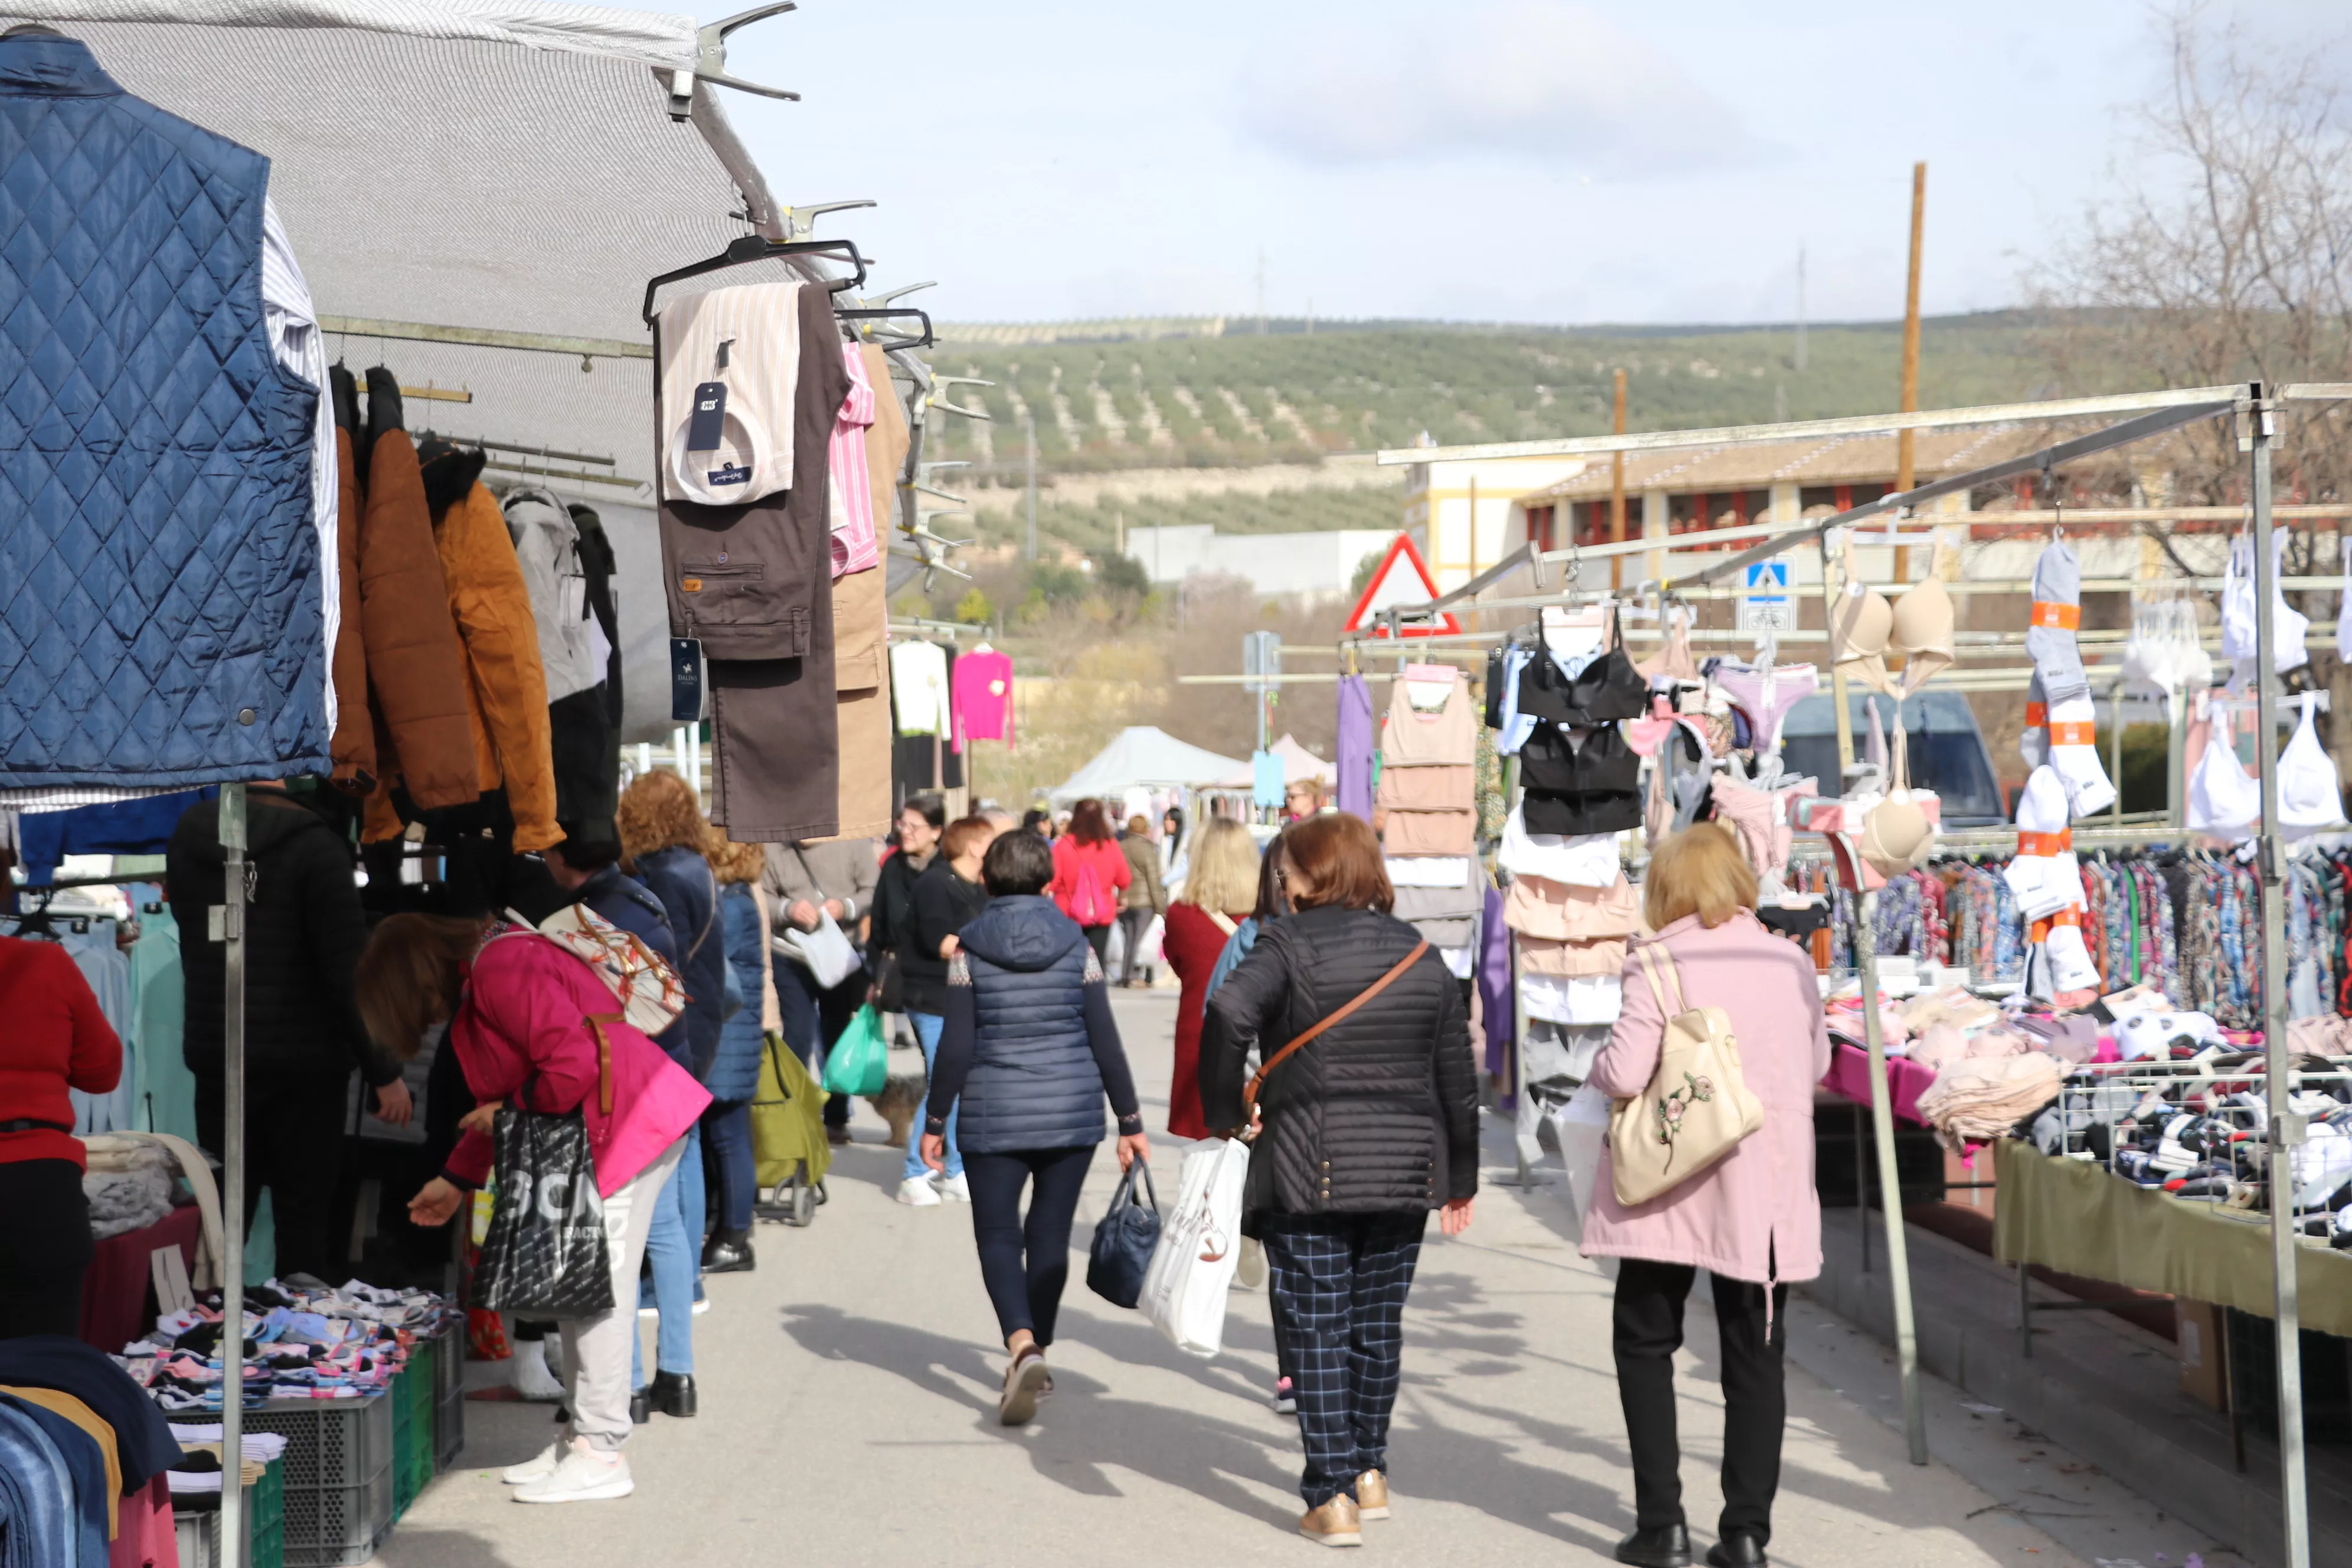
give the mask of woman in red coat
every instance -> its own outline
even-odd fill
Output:
[[[1103,960],[1112,925],[1122,903],[1121,894],[1134,878],[1124,850],[1113,834],[1101,800],[1089,798],[1079,801],[1074,809],[1068,831],[1053,844],[1054,876],[1046,890],[1058,909],[1080,926],[1099,963]]]
[[[1169,1129],[1175,1136],[1197,1140],[1211,1135],[1202,1117],[1197,1081],[1198,1051],[1209,981],[1231,935],[1255,907],[1260,862],[1255,842],[1244,826],[1221,818],[1209,824],[1194,847],[1183,893],[1166,913],[1163,952],[1181,983],[1175,1037]]]
[[[75,1114],[68,1089],[100,1095],[115,1089],[122,1068],[123,1050],[82,973],[68,952],[55,942],[0,936],[0,995],[7,1002],[8,1026],[0,1031],[0,1339],[38,1334],[77,1335],[80,1329],[83,1278],[94,1252],[82,1180],[86,1161],[83,1146],[73,1135]]]

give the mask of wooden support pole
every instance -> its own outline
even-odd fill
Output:
[[[1612,453],[1610,543],[1622,544],[1625,540],[1626,527],[1624,453]],[[1626,373],[1621,366],[1613,374],[1614,389],[1612,433],[1622,435],[1625,432],[1626,411]],[[1612,562],[1612,589],[1622,585],[1622,556]]]
[[[1916,412],[1918,407],[1918,369],[1921,331],[1921,280],[1927,163],[1923,161],[1914,164],[1909,255],[1900,388],[1902,412]],[[1911,490],[1915,483],[1916,431],[1906,429],[1898,434],[1896,491]],[[1908,547],[1896,547],[1894,576],[1897,584],[1908,584]]]

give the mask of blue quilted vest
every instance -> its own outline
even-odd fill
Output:
[[[184,785],[329,770],[320,569],[310,489],[315,389],[277,363],[265,331],[259,282],[268,159],[122,92],[79,41],[34,35],[0,39],[0,787],[72,784]]]
[[[976,1018],[976,1056],[959,1100],[957,1146],[967,1154],[1074,1147],[1098,1142],[1105,1137],[1104,1088],[1084,1017],[1084,988],[1090,951],[1081,929],[1044,896],[999,896],[958,933],[971,980]]]

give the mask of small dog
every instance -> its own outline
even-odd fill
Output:
[[[904,1149],[908,1144],[912,1128],[922,1112],[928,1089],[927,1077],[922,1074],[891,1075],[880,1094],[866,1097],[868,1104],[889,1124],[888,1147]]]

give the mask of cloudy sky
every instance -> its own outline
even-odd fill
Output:
[[[1174,7],[1121,0],[802,0],[802,10],[739,33],[730,58],[736,74],[802,91],[797,105],[723,94],[781,201],[875,197],[879,210],[825,221],[881,258],[883,286],[935,277],[934,313],[963,321],[1255,310],[1263,260],[1265,307],[1276,314],[1599,322],[1777,321],[1793,314],[1801,247],[1812,319],[1881,319],[1901,311],[1911,163],[1930,163],[1925,305],[1931,313],[1996,308],[2020,299],[2021,273],[2115,180],[2140,175],[2129,110],[2161,89],[2165,71],[2148,0],[1816,0],[1801,8],[1738,0],[1198,0]],[[2352,9],[2341,0],[2209,0],[2269,47],[2342,52],[2352,78]]]

